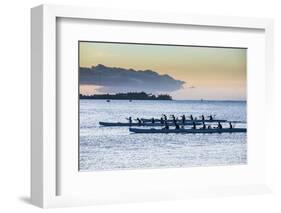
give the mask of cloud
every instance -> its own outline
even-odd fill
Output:
[[[174,78],[168,75],[160,75],[156,72],[151,70],[141,70],[137,71],[132,69],[119,68],[115,67],[108,67],[100,64],[96,66],[91,68],[86,68],[80,67],[80,85],[94,85],[99,86],[98,92],[103,92],[113,93],[120,92],[135,92],[139,91],[150,92],[172,92],[183,88],[184,81],[174,79]]]

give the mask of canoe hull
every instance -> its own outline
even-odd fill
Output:
[[[163,134],[173,133],[192,134],[203,134],[222,133],[242,133],[247,131],[246,128],[231,128],[233,129],[227,128],[219,129],[215,128],[209,129],[177,129],[179,130],[173,129],[168,129],[170,130],[162,129],[149,129],[133,128],[129,128],[129,131],[135,133],[145,133],[150,134],[165,133]]]

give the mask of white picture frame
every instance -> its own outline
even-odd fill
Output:
[[[110,192],[102,192],[102,188],[94,195],[90,195],[82,191],[79,195],[73,194],[60,194],[58,190],[62,180],[59,176],[62,169],[58,164],[59,155],[57,141],[58,137],[57,126],[57,89],[60,83],[57,79],[57,24],[58,19],[103,20],[124,22],[143,23],[152,23],[157,25],[215,27],[226,29],[230,31],[236,29],[250,29],[262,31],[264,36],[264,67],[261,75],[266,74],[266,79],[259,78],[264,83],[265,87],[260,89],[261,93],[265,94],[263,109],[268,112],[268,116],[263,118],[266,123],[271,123],[272,116],[273,101],[271,92],[273,87],[273,21],[269,19],[206,16],[198,15],[155,13],[144,11],[127,11],[66,6],[42,5],[31,9],[31,40],[32,44],[31,49],[32,62],[31,79],[32,84],[31,93],[32,102],[31,107],[31,197],[32,203],[43,208],[107,203],[126,202],[130,201],[135,202],[146,200],[160,200],[202,196],[243,194],[262,193],[270,191],[270,167],[265,159],[266,152],[256,154],[265,165],[256,169],[256,174],[262,173],[263,177],[253,184],[238,182],[232,185],[228,183],[221,185],[203,185],[199,187],[200,182],[192,188],[188,188],[171,185],[163,189],[153,189],[148,195],[149,189],[145,189],[141,194],[136,190],[127,191],[123,191],[124,196],[120,196],[119,192],[114,191]],[[174,172],[170,178],[175,178],[180,175],[186,175],[179,169],[169,169],[171,170],[136,171],[133,176],[150,174],[152,178]],[[103,179],[114,173],[120,178],[130,175],[130,171],[120,172],[116,171],[101,175],[98,179]],[[263,137],[262,147],[270,145],[270,130],[267,125]],[[216,168],[208,168],[209,171],[216,171]],[[223,170],[232,172],[233,168]],[[240,172],[248,169],[243,167]],[[251,75],[249,81],[254,81]],[[73,190],[77,190],[74,185],[73,181]]]

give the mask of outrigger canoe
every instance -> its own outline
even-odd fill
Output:
[[[128,123],[116,122],[100,122],[98,123],[102,126],[129,126],[127,127],[136,126],[134,127],[139,126],[149,126],[147,127],[153,126],[151,127],[158,126],[165,126],[165,124],[162,124],[158,122],[159,123],[131,123],[131,124],[127,122]],[[186,126],[187,125],[193,125],[193,122],[186,122],[183,124],[179,122],[177,123],[182,126],[182,125]],[[175,124],[171,122],[168,122],[167,125],[170,126],[175,126]],[[197,122],[196,120],[195,124],[197,125],[201,125],[203,123],[201,122]]]
[[[214,123],[221,122],[227,122],[227,120],[221,119],[211,119],[213,120],[207,119],[203,119],[205,120],[200,119],[190,120],[191,119],[186,119],[186,122],[207,122],[205,123],[212,122],[216,122]],[[141,118],[140,120],[144,122],[152,122],[152,119],[147,119]],[[165,121],[170,122],[174,122],[174,120],[172,119],[168,119]],[[177,122],[181,123],[182,121],[182,119],[176,119]],[[155,122],[159,122],[162,120],[158,119],[154,119]]]
[[[204,133],[208,134],[215,133],[242,133],[247,131],[246,128],[224,128],[220,129],[216,128],[208,129],[157,129],[151,128],[151,129],[133,128],[129,128],[129,131],[135,133],[174,133],[193,134]]]

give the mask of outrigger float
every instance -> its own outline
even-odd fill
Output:
[[[190,120],[192,119],[186,119],[185,122],[192,122],[190,123],[197,122],[211,122],[209,123],[227,122],[227,120],[221,119],[196,119]],[[182,123],[182,119],[169,119],[165,120],[162,120],[163,123],[163,121],[167,122],[171,122],[174,123],[175,121],[179,123],[180,124]],[[152,121],[152,119],[148,119],[142,118],[140,120],[145,123],[153,122]],[[159,122],[157,123],[161,122],[161,119],[154,119],[154,122]]]
[[[225,128],[219,129],[219,128],[201,129],[157,129],[151,128],[151,129],[133,128],[129,128],[129,131],[135,133],[173,133],[192,134],[196,134],[200,133],[203,134],[222,133],[244,133],[247,131],[246,128]]]
[[[147,126],[145,127],[154,126],[165,126],[165,123],[158,123],[160,122],[152,123],[136,123],[114,122],[100,122],[98,123],[102,126],[129,126],[127,127],[136,126]],[[190,126],[195,124],[196,125],[202,125],[203,123],[204,122],[192,121],[194,122],[186,121],[185,123],[179,122],[177,122],[181,125],[185,126],[190,125]],[[174,122],[167,122],[168,127],[169,126],[173,126],[175,125]]]

